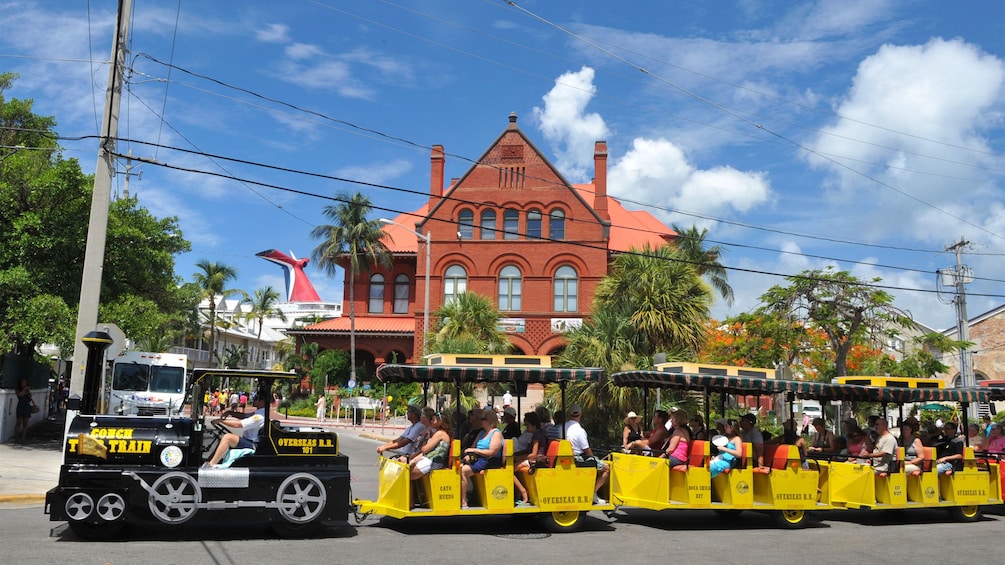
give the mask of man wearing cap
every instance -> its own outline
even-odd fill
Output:
[[[748,413],[741,416],[739,420],[739,424],[741,431],[741,437],[744,443],[752,443],[754,459],[758,467],[764,467],[763,456],[763,434],[756,427],[757,418],[754,414]]]
[[[394,450],[399,450],[402,455],[406,456],[410,456],[418,446],[415,443],[425,430],[425,426],[420,422],[421,416],[420,409],[414,405],[408,405],[406,413],[406,417],[411,424],[400,437],[377,447],[377,453],[382,455],[385,451]]]
[[[510,406],[506,406],[503,411],[503,435],[504,439],[514,439],[520,435],[520,427],[516,420],[516,410]]]
[[[572,445],[574,458],[579,466],[590,461],[595,462],[597,469],[597,476],[595,486],[595,493],[593,503],[597,505],[604,505],[608,502],[598,497],[599,490],[607,481],[609,469],[604,461],[595,457],[589,445],[587,434],[580,424],[583,409],[578,405],[574,405],[569,409],[565,425],[565,435]]]

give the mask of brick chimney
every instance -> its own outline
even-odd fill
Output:
[[[607,184],[607,150],[606,141],[597,141],[595,144],[595,152],[594,156],[595,164],[594,191],[595,189],[594,209],[603,220],[610,221],[610,217],[608,209]]]
[[[430,200],[429,204],[431,208],[436,205],[443,194],[444,178],[444,150],[442,145],[432,145],[431,156]]]

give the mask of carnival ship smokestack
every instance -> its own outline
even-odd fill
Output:
[[[87,353],[81,402],[79,410],[84,414],[96,414],[100,395],[101,376],[104,368],[104,352],[114,341],[108,333],[99,331],[92,331],[85,335],[81,340],[87,348]]]

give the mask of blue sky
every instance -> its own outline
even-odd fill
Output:
[[[593,173],[593,142],[605,138],[609,148],[609,191],[630,208],[648,210],[664,221],[709,228],[709,240],[722,245],[737,299],[732,308],[716,303],[717,318],[756,308],[758,296],[788,275],[833,264],[866,280],[881,276],[901,307],[937,330],[951,326],[956,316],[948,294],[937,294],[936,271],[956,262],[944,249],[962,237],[972,242],[962,260],[975,271],[967,306],[971,316],[999,306],[1005,297],[1005,4],[993,0],[958,4],[938,1],[704,2],[618,2],[521,0],[514,6],[500,0],[213,2],[135,0],[129,59],[132,69],[121,110],[120,136],[139,141],[118,148],[175,167],[211,172],[214,176],[145,164],[133,167],[128,190],[158,216],[177,215],[194,251],[178,258],[177,273],[189,281],[199,259],[228,263],[239,270],[238,288],[283,287],[281,270],[253,254],[273,247],[305,257],[317,243],[308,236],[327,200],[338,191],[364,191],[385,216],[420,207],[429,188],[429,145],[445,145],[447,178],[460,176],[506,126],[509,113],[571,182],[588,182]],[[63,137],[93,136],[99,127],[115,11],[112,0],[85,2],[0,0],[0,69],[22,75],[6,96],[34,99],[36,113],[56,116]],[[61,143],[88,173],[94,170],[97,143],[91,138]],[[393,187],[386,189],[288,173],[206,156],[202,153]],[[329,279],[311,266],[308,271],[324,300],[341,298],[341,280]],[[232,176],[298,191],[293,192],[225,179]],[[125,190],[121,174],[113,190]]]

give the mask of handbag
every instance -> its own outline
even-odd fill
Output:
[[[31,403],[31,413],[34,414],[39,412],[40,410],[39,406],[32,400]]]

